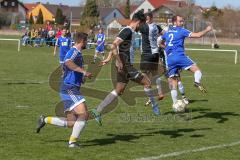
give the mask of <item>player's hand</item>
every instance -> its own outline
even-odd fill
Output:
[[[107,64],[108,64],[109,60],[108,59],[104,59],[106,60],[101,61],[99,65],[97,66],[101,67]]]
[[[208,25],[206,29],[208,32],[211,31],[213,29],[211,25],[209,27]]]
[[[90,79],[91,79],[93,75],[91,75],[93,74],[89,72],[85,72],[84,75],[86,77]]]

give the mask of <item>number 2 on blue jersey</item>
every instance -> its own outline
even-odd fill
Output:
[[[169,42],[168,46],[173,46],[172,42],[174,37],[174,35],[173,34],[169,34],[170,41]]]

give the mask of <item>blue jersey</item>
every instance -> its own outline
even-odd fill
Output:
[[[72,47],[67,53],[64,59],[64,63],[63,68],[64,72],[63,79],[63,83],[67,85],[71,85],[80,87],[82,82],[83,82],[83,73],[80,73],[72,70],[68,68],[65,64],[68,60],[72,60],[76,65],[82,68],[83,68],[84,65],[82,53],[77,49],[74,47]]]
[[[164,35],[162,37],[166,44],[166,48],[165,49],[167,56],[170,54],[184,54],[184,42],[185,38],[190,36],[191,34],[192,33],[188,30],[181,27],[177,27],[173,26],[174,27],[170,27],[168,31],[164,33]]]
[[[105,34],[104,33],[100,34],[101,33],[97,34],[97,43],[98,47],[102,47],[103,46],[104,48],[105,38]]]
[[[57,41],[56,40],[56,45],[59,46],[60,49],[59,54],[60,52],[59,56],[61,57],[65,57],[65,56],[70,49],[71,47],[71,39],[70,39],[66,37],[61,37],[63,36],[59,37]]]

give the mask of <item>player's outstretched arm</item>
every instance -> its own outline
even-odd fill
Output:
[[[208,26],[206,29],[200,32],[195,32],[191,33],[190,38],[199,38],[203,36],[207,33],[212,30],[212,26]]]
[[[112,59],[113,55],[112,51],[110,51],[107,58],[100,62],[99,67],[106,65],[111,59]]]
[[[116,63],[119,71],[121,71],[123,67],[123,64],[119,56],[118,50],[117,49],[119,45],[123,42],[123,40],[119,38],[116,38],[113,43],[111,47],[112,54],[114,55],[116,59]]]
[[[78,66],[71,60],[67,60],[65,63],[66,66],[71,70],[81,73],[83,73],[85,77],[91,78],[92,77],[92,73],[86,71],[82,68]]]
[[[58,38],[55,44],[54,51],[53,55],[56,56],[56,53],[58,45]]]

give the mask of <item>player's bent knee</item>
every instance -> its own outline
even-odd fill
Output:
[[[76,121],[70,120],[71,121],[67,121],[67,127],[69,128],[73,128],[74,125]]]
[[[190,69],[190,71],[194,73],[194,72],[199,71],[200,71],[199,67],[197,65],[193,65]]]

